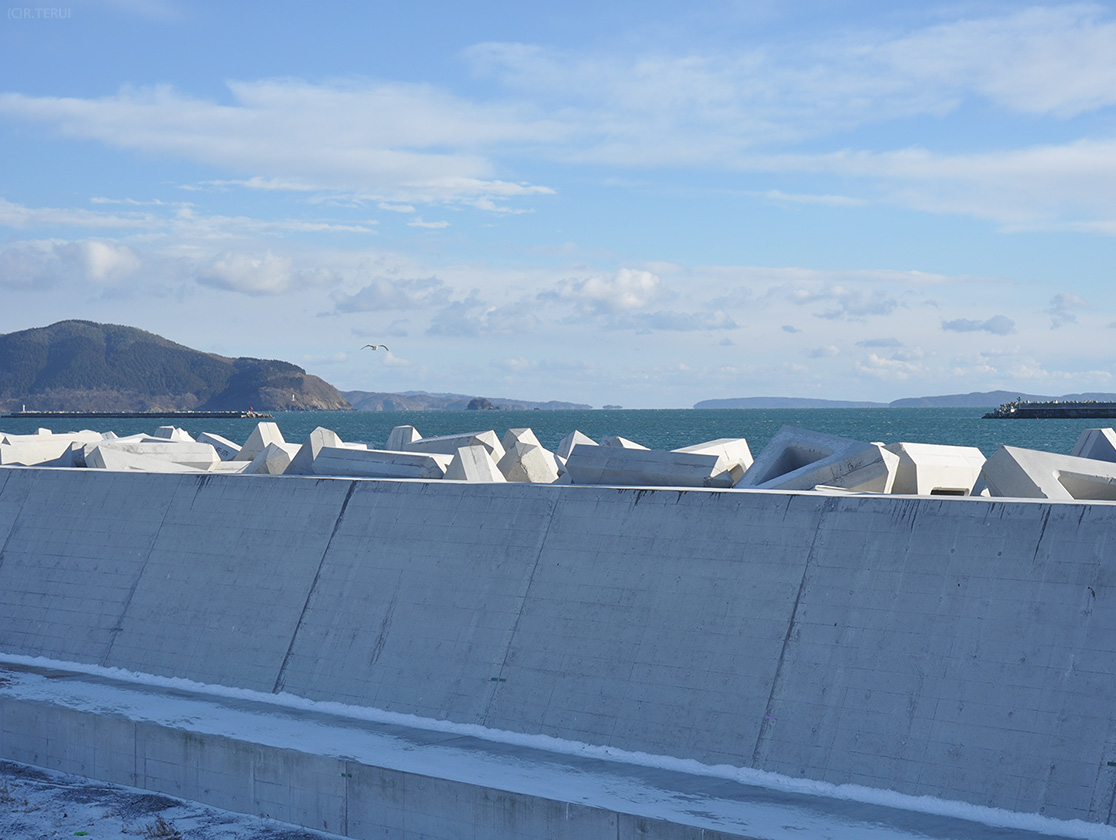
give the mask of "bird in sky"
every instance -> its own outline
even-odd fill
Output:
[[[374,350],[381,348],[386,351],[390,352],[389,348],[385,345],[381,344],[379,345],[371,344],[367,344],[360,349],[370,348]]]

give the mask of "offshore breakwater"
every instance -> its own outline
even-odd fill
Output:
[[[810,493],[453,483],[293,477],[142,474],[20,468],[0,472],[0,651],[304,697],[816,780],[924,795],[1052,817],[1111,824],[1116,772],[1114,665],[1116,504],[974,498],[839,496]]]

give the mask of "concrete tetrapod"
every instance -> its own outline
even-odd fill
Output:
[[[552,483],[556,481],[559,475],[557,465],[553,455],[540,446],[518,441],[514,441],[497,464],[499,469],[508,482]]]
[[[506,451],[513,443],[520,442],[542,447],[542,445],[531,428],[516,428],[512,429],[508,429],[501,440],[501,444]]]
[[[270,443],[286,443],[278,426],[275,422],[260,422],[252,432],[234,460],[241,461],[252,461]]]
[[[386,445],[384,448],[389,451],[403,451],[407,445],[422,438],[414,426],[408,425],[395,426],[389,435]]]
[[[95,443],[101,440],[101,436],[95,433],[82,433],[78,435],[48,435],[6,436],[5,442],[0,442],[0,465],[43,466],[81,466],[75,459],[74,452],[75,445],[79,451],[83,443]]]
[[[342,447],[323,447],[313,461],[314,475],[386,478],[442,479],[454,456],[438,453],[402,452]]]
[[[623,437],[616,435],[610,435],[601,438],[599,445],[606,447],[613,447],[640,450],[648,450],[649,448]]]
[[[481,444],[459,448],[446,470],[445,480],[457,480],[477,483],[492,482],[505,482],[506,480],[487,448]]]
[[[1071,453],[1072,456],[1112,462],[1116,462],[1116,432],[1111,428],[1086,429],[1081,433]]]
[[[313,475],[313,462],[323,448],[327,447],[341,448],[343,444],[340,438],[334,431],[322,427],[318,427],[313,430],[292,459],[285,472],[288,475]]]
[[[731,487],[735,482],[725,455],[674,452],[606,446],[575,446],[566,462],[566,470],[573,484],[613,485],[624,486]]]
[[[142,456],[207,471],[220,460],[214,447],[206,443],[173,442],[166,440],[131,440],[122,438],[113,440],[105,440],[98,443],[84,445],[83,450],[85,463],[90,466],[89,456],[92,449],[99,448],[103,452],[110,450]]]
[[[737,484],[737,488],[796,490],[810,490],[820,485],[858,492],[891,493],[899,458],[880,444],[863,442],[784,425],[776,434]]]
[[[560,459],[555,453],[543,447],[531,428],[508,429],[501,441],[506,453],[515,441],[539,447],[552,464],[557,476],[561,476],[564,472],[564,460]]]
[[[157,427],[153,437],[157,438],[181,442],[194,442],[194,438],[189,433],[182,429],[171,425]]]
[[[284,443],[269,443],[249,464],[244,470],[244,474],[273,475],[283,475],[300,449],[299,445]]]
[[[892,494],[931,495],[970,495],[986,459],[981,451],[975,447],[954,446],[902,442],[888,445],[887,450],[898,456],[899,460],[892,489]]]
[[[136,471],[150,473],[185,473],[206,472],[206,468],[178,463],[156,454],[148,454],[143,451],[103,445],[87,445],[84,449],[84,461],[87,468],[118,472],[127,471]]]
[[[459,448],[474,445],[484,445],[497,463],[504,455],[504,448],[493,430],[486,431],[417,439],[404,445],[400,451],[436,453],[453,456]]]
[[[725,457],[728,471],[732,474],[734,484],[738,482],[754,461],[749,445],[745,438],[722,438],[672,450],[678,453],[716,455],[721,455]]]
[[[982,476],[992,497],[1037,498],[1069,500],[1116,500],[1116,464],[1109,462],[1007,446],[1003,446],[983,465]]]
[[[576,430],[565,436],[559,444],[555,454],[559,458],[564,462],[569,456],[574,447],[579,445],[594,446],[598,445],[595,441],[579,431]]]
[[[203,432],[198,436],[197,441],[203,443],[207,443],[214,447],[219,457],[223,461],[234,461],[241,450],[241,446],[220,435],[208,432]]]

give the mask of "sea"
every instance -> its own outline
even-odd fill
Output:
[[[576,429],[594,440],[610,435],[620,436],[652,449],[670,450],[719,438],[745,438],[756,456],[783,425],[864,441],[888,443],[905,442],[974,446],[990,457],[1003,444],[1069,455],[1082,430],[1114,425],[1110,420],[1068,419],[982,419],[989,408],[881,408],[751,409],[697,409],[473,411],[370,412],[354,411],[273,412],[273,417],[287,442],[302,442],[315,427],[331,428],[345,442],[363,442],[382,448],[394,426],[411,425],[424,437],[493,430],[502,437],[511,428],[531,428],[543,446],[554,450],[565,436]],[[154,432],[161,425],[176,425],[194,436],[209,431],[242,445],[258,422],[252,419],[132,418],[0,418],[0,433],[29,434],[42,427],[58,433],[79,430],[112,431],[120,435]]]

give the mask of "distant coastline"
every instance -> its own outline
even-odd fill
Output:
[[[995,391],[896,399],[888,403],[860,401],[844,401],[806,398],[768,397],[752,397],[704,400],[693,405],[694,409],[771,409],[792,408],[796,409],[821,408],[995,408],[1009,402],[1066,402],[1083,401],[1106,402],[1116,401],[1116,393],[1087,393],[1056,396],[1027,394],[1011,391]]]
[[[138,412],[116,411],[101,412],[97,411],[30,411],[24,410],[11,412],[1,416],[8,418],[44,419],[65,418],[110,419],[120,418],[131,419],[153,418],[162,419],[273,419],[273,415],[254,411],[142,411]]]

